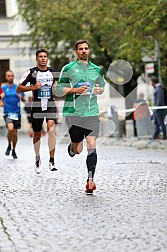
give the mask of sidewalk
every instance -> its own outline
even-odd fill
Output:
[[[123,138],[109,137],[106,142],[107,145],[111,145],[132,147],[136,147],[138,149],[152,148],[155,149],[167,150],[167,140],[159,140],[143,139],[139,139],[134,137],[130,138]]]

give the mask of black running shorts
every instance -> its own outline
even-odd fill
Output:
[[[86,117],[66,116],[66,122],[68,126],[69,130],[70,137],[72,142],[75,143],[81,142],[83,139],[89,135],[90,136],[94,136],[98,137],[100,121],[98,116]]]
[[[20,129],[21,127],[21,116],[18,116],[20,117],[16,120],[15,120],[8,118],[9,117],[5,115],[4,118],[4,120],[7,128],[7,124],[12,123],[13,123],[14,127],[14,129]]]
[[[50,105],[52,106],[48,106],[47,110],[43,111],[42,112],[41,107],[32,107],[31,117],[32,121],[32,127],[34,132],[38,132],[42,130],[42,127],[44,119],[46,119],[46,123],[49,120],[53,120],[55,123],[56,125],[57,121],[57,116],[55,103],[54,102]]]

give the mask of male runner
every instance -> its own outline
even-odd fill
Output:
[[[33,97],[31,117],[32,117],[32,126],[34,133],[33,139],[34,149],[36,157],[35,168],[36,173],[40,173],[42,170],[40,156],[40,142],[43,122],[45,117],[47,123],[48,143],[50,157],[49,162],[49,169],[52,171],[57,170],[54,159],[56,139],[55,129],[56,117],[56,107],[53,95],[52,88],[55,82],[55,78],[54,76],[55,70],[52,68],[47,66],[48,60],[48,55],[49,55],[47,50],[43,48],[36,50],[36,55],[37,67],[34,67],[26,71],[21,80],[17,89],[18,92],[32,91]],[[27,86],[28,82],[31,85]]]
[[[83,146],[83,139],[86,138],[87,148],[87,154],[86,163],[88,171],[88,177],[86,187],[86,193],[92,193],[97,188],[93,180],[97,161],[96,144],[96,138],[98,137],[99,129],[99,111],[97,101],[97,95],[103,93],[105,84],[102,72],[100,68],[89,60],[88,57],[90,53],[90,48],[88,40],[80,40],[75,43],[75,51],[77,55],[77,59],[70,63],[64,66],[60,74],[59,80],[56,86],[56,92],[57,96],[66,95],[66,97],[63,109],[63,113],[66,118],[67,125],[68,125],[71,142],[68,148],[68,152],[71,157],[73,157],[77,154],[81,153]]]
[[[18,85],[14,83],[14,75],[13,71],[9,70],[5,72],[5,76],[7,83],[2,86],[2,90],[1,97],[3,99],[4,105],[4,119],[6,124],[7,130],[8,147],[7,148],[5,154],[9,155],[12,148],[12,155],[14,159],[17,159],[17,155],[15,150],[18,138],[18,129],[20,129],[21,125],[21,121],[20,104],[20,100],[24,100],[25,94],[23,93],[17,93],[16,89]]]

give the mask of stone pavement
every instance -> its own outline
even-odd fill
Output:
[[[121,140],[108,138],[98,139],[98,164],[95,178],[97,185],[97,189],[92,197],[84,194],[85,182],[87,174],[85,162],[86,150],[82,153],[73,158],[69,157],[66,151],[69,139],[65,140],[58,139],[57,143],[56,162],[59,170],[51,173],[48,169],[48,160],[47,137],[43,137],[41,146],[43,171],[40,175],[35,174],[34,169],[34,157],[32,139],[24,135],[20,135],[17,148],[18,160],[13,160],[11,156],[8,157],[4,155],[6,147],[6,138],[0,135],[0,149],[1,153],[0,174],[0,252],[89,252],[93,251],[100,252],[149,252],[158,251],[165,252],[167,249],[167,234],[166,230],[167,222],[166,214],[167,198],[167,161],[166,150],[150,148],[142,149],[121,145],[125,140]]]
[[[110,138],[107,138],[107,143],[111,145],[118,145],[132,147],[136,147],[138,149],[142,149],[149,148],[158,149],[167,150],[167,140],[157,139],[159,140],[144,139],[138,139],[137,137],[127,138],[123,137],[125,138],[108,137]]]

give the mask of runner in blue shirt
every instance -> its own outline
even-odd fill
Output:
[[[15,150],[17,142],[18,136],[18,129],[20,129],[21,125],[21,121],[20,104],[20,100],[25,100],[25,94],[23,93],[17,93],[16,89],[18,85],[14,83],[14,75],[13,71],[10,70],[6,71],[5,76],[7,83],[2,86],[3,93],[2,91],[1,98],[3,99],[4,105],[4,119],[8,130],[7,132],[8,146],[5,153],[7,155],[9,155],[12,148],[12,155],[14,159],[17,159],[17,156]]]

